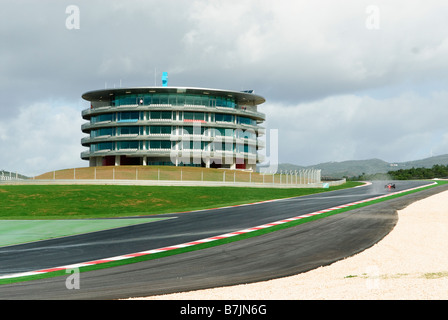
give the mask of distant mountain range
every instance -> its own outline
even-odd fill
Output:
[[[420,167],[429,168],[437,164],[442,165],[448,165],[448,154],[413,161],[390,163],[379,159],[359,160],[353,160],[338,162],[328,162],[310,166],[303,166],[286,163],[278,165],[278,171],[312,169],[321,169],[323,177],[341,178],[344,177],[356,177],[363,174],[386,173],[393,170],[416,168]]]

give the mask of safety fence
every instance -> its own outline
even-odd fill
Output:
[[[1,172],[0,170],[0,181],[12,181],[21,180],[25,178],[23,176],[18,174],[19,173],[14,173],[2,170]]]
[[[325,184],[332,185],[327,182],[322,183],[321,178],[321,170],[316,170],[312,169],[308,170],[283,171],[272,173],[261,173],[244,170],[214,169],[195,167],[144,166],[115,166],[113,167],[95,167],[77,168],[54,171],[32,178],[34,180],[57,181],[59,180],[85,182],[97,181],[122,183],[134,181],[134,184],[157,184],[161,185],[170,183],[180,185],[200,185],[223,184],[230,185],[232,184],[282,186],[301,187],[306,186],[321,187]]]

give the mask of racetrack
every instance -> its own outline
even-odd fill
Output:
[[[424,191],[339,214],[281,231],[221,246],[149,261],[101,270],[81,273],[80,290],[68,290],[65,285],[66,277],[58,277],[15,284],[0,286],[0,299],[111,299],[150,295],[264,280],[299,273],[333,262],[361,251],[377,242],[391,230],[396,222],[396,210],[420,198],[447,189],[441,186]],[[11,273],[70,264],[187,242],[296,216],[302,214],[372,197],[386,192],[380,183],[365,187],[345,190],[254,205],[174,215],[175,219],[60,239],[48,240],[25,245],[7,247],[0,250],[1,274]],[[398,182],[396,191],[417,186],[428,182]]]

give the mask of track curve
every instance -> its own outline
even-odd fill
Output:
[[[328,264],[368,248],[389,233],[397,219],[396,211],[414,201],[445,190],[443,186],[431,189],[311,222],[285,230],[225,245],[155,260],[90,272],[81,274],[81,289],[69,290],[65,287],[66,276],[0,286],[0,299],[110,299],[152,295],[265,280],[295,274]],[[0,273],[20,272],[41,267],[50,267],[111,256],[141,249],[147,249],[176,244],[210,236],[294,216],[302,212],[311,212],[384,193],[383,189],[374,184],[368,187],[337,191],[258,205],[184,214],[157,224],[148,224],[92,234],[5,248],[0,249]],[[407,189],[426,182],[400,182],[399,188]]]

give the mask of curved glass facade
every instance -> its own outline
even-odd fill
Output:
[[[134,105],[149,106],[165,105],[178,106],[186,106],[190,105],[194,106],[217,107],[235,108],[237,104],[234,98],[215,96],[194,94],[172,93],[168,94],[164,93],[146,93],[142,94],[133,94],[113,96],[110,100],[110,104],[114,106]]]
[[[91,107],[82,112],[83,118],[89,122],[82,125],[82,131],[88,135],[81,144],[89,149],[81,154],[82,158],[90,161],[90,166],[117,165],[146,165],[159,164],[250,169],[254,169],[259,159],[257,153],[259,148],[258,139],[265,129],[259,125],[265,120],[264,114],[257,111],[257,106],[265,101],[262,97],[248,93],[207,89],[185,88],[136,88],[103,90],[86,93],[82,97],[91,103]]]

